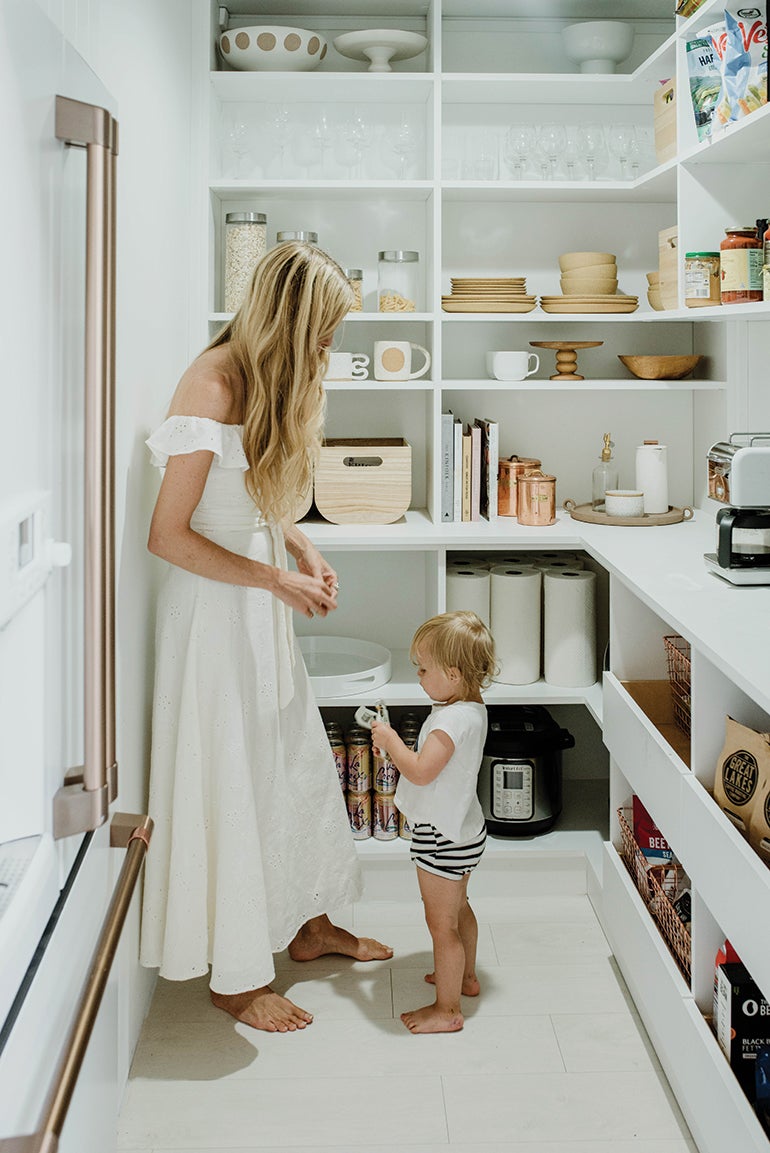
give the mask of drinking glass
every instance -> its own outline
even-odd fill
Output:
[[[605,170],[608,159],[608,154],[603,125],[598,123],[589,123],[581,126],[579,130],[579,139],[582,158],[589,180],[593,181]]]
[[[576,168],[579,174],[582,157],[580,140],[577,126],[571,125],[565,127],[565,144],[563,152],[563,158],[568,180],[573,181],[577,179]]]
[[[227,120],[225,126],[225,138],[228,149],[233,158],[232,175],[236,180],[245,177],[246,163],[251,154],[252,150],[251,129],[248,123],[236,110]]]
[[[371,145],[373,137],[373,127],[367,123],[359,109],[354,107],[350,119],[342,124],[341,134],[344,140],[356,155],[356,178],[363,179],[364,174],[364,157]]]
[[[337,132],[332,122],[332,118],[327,108],[322,106],[319,111],[317,120],[312,130],[313,136],[321,150],[321,157],[320,164],[322,171],[326,169],[326,158],[334,146]]]
[[[289,142],[289,135],[290,113],[288,106],[284,104],[268,105],[269,110],[267,119],[268,135],[272,149],[278,155],[278,177],[285,176],[286,158]]]
[[[516,179],[522,179],[528,161],[532,155],[534,143],[534,131],[532,127],[525,124],[511,126],[505,135],[503,147],[503,158]]]
[[[295,129],[292,138],[292,155],[297,164],[302,167],[305,179],[310,179],[310,169],[321,164],[323,159],[323,152],[321,144],[314,130],[308,127],[300,126]]]
[[[494,129],[485,128],[470,133],[466,139],[471,151],[469,166],[471,179],[488,181],[497,179],[499,174],[499,142],[497,133]]]
[[[398,177],[402,180],[406,178],[408,167],[413,157],[417,154],[419,145],[419,129],[406,110],[402,115],[398,126],[389,133],[390,147],[399,159]]]
[[[609,148],[619,162],[621,179],[625,181],[628,177],[626,165],[630,159],[635,140],[635,130],[633,124],[617,124],[609,127],[608,134]]]
[[[563,125],[556,123],[547,123],[542,125],[538,133],[538,149],[541,156],[546,162],[544,177],[551,180],[555,179],[559,159],[563,154],[566,143],[566,133]]]

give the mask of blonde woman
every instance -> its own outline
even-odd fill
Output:
[[[157,823],[146,871],[141,958],[168,979],[183,980],[209,973],[212,1003],[253,1027],[275,1033],[304,1028],[313,1016],[273,990],[273,953],[288,947],[293,960],[309,960],[329,952],[366,960],[388,958],[392,951],[375,941],[358,938],[332,924],[327,914],[355,900],[361,889],[360,873],[330,747],[292,631],[291,611],[324,617],[336,608],[339,585],[335,572],[293,522],[294,511],[309,485],[324,414],[323,377],[333,334],[350,307],[352,294],[342,270],[324,252],[303,244],[285,243],[270,251],[257,266],[248,295],[233,319],[185,372],[172,399],[168,418],[147,442],[163,477],[150,528],[149,551],[170,563],[158,606],[149,812]],[[287,566],[287,550],[296,561],[296,572]]]

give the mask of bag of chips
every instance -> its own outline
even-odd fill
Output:
[[[735,10],[725,9],[724,33],[713,37],[715,50],[719,60],[721,83],[713,123],[723,125],[738,120],[763,106],[767,101],[767,25],[763,10],[757,7],[743,7]]]
[[[699,142],[708,138],[711,133],[712,121],[721,89],[720,63],[715,43],[720,42],[725,30],[725,24],[721,22],[704,29],[698,37],[686,42],[686,52],[691,98]]]

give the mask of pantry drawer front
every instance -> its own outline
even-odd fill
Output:
[[[770,998],[770,949],[767,941],[770,931],[765,917],[747,915],[747,911],[767,909],[770,905],[770,870],[733,825],[699,781],[692,777],[683,790],[683,833],[681,842],[677,842],[677,854],[721,929],[734,946],[745,965],[766,996]]]
[[[767,1138],[689,990],[613,845],[605,845],[603,907],[604,927],[608,940],[700,1152],[706,1153],[767,1153]]]
[[[612,673],[605,673],[603,684],[603,740],[620,770],[676,852],[681,830],[681,792],[683,780],[690,775],[687,768],[622,684]]]

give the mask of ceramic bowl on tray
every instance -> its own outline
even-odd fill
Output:
[[[275,26],[250,26],[241,28],[234,28],[222,34],[219,39],[219,46],[222,57],[235,69],[254,71],[307,71],[315,69],[324,58],[328,47],[326,39],[316,31],[293,27]]]
[[[619,359],[629,370],[633,375],[640,379],[657,380],[675,380],[684,378],[691,373],[702,358],[700,355],[619,355]]]
[[[634,28],[631,24],[615,20],[598,20],[569,25],[562,30],[563,45],[570,60],[579,65],[581,73],[602,74],[614,73],[616,65],[628,57],[632,49],[634,38]]]

